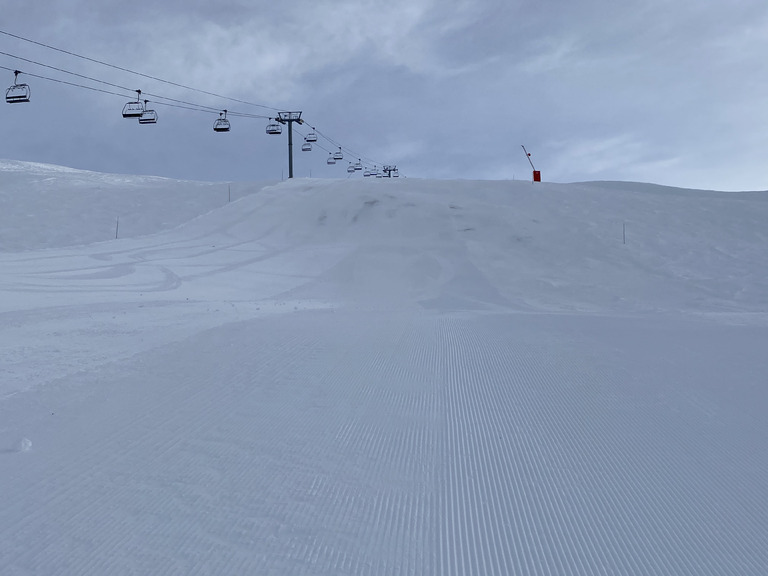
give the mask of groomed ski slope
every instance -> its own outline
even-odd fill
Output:
[[[768,194],[692,191],[629,183],[548,184],[415,180],[296,180],[275,185],[191,183],[106,175],[0,161],[0,200],[6,213],[31,215],[23,222],[0,214],[0,543],[0,574],[583,575],[763,575],[768,573],[767,424],[768,390]]]

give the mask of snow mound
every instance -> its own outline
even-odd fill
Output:
[[[148,176],[105,174],[40,163],[0,160],[0,252],[8,252],[79,245],[119,238],[142,236],[171,228],[261,188],[264,184],[240,184],[195,182]]]
[[[181,182],[7,164],[0,172],[0,343],[0,540],[0,565],[11,574],[467,574],[617,574],[765,576],[768,504],[765,495],[767,421],[768,277],[767,194],[676,190],[635,183],[547,184],[400,179],[296,180],[269,186],[243,184],[229,202],[228,185]]]
[[[226,269],[260,275],[252,281],[285,289],[287,297],[345,301],[361,305],[417,305],[432,309],[499,309],[581,311],[687,310],[713,312],[753,312],[764,310],[768,264],[768,192],[726,193],[687,190],[634,183],[532,184],[528,182],[434,181],[413,179],[295,180],[274,185],[240,184],[232,203],[232,185],[109,175],[6,161],[0,171],[0,197],[5,208],[0,215],[0,246],[5,252],[106,242],[100,249],[82,248],[95,259],[110,259],[124,238],[159,233],[146,246],[174,243],[209,245],[226,260],[236,260]],[[139,259],[148,266],[147,255],[136,255],[91,271],[93,278],[123,276]],[[166,288],[191,282],[169,265],[162,271]],[[245,249],[258,259],[242,263]],[[158,259],[178,255],[155,250]]]

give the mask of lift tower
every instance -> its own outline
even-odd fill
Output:
[[[288,145],[289,167],[289,178],[293,178],[293,161],[292,148],[293,144],[292,139],[292,124],[296,122],[301,125],[305,122],[301,118],[302,111],[293,111],[291,112],[279,112],[276,119],[279,123],[288,125]]]

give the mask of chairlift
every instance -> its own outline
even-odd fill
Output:
[[[272,135],[280,135],[282,132],[282,126],[278,123],[274,122],[276,123],[269,123],[266,128],[266,133]]]
[[[312,150],[312,144],[308,142],[304,142],[302,145],[301,150],[305,152],[313,151]]]
[[[361,162],[361,159],[359,159],[358,162],[353,165],[355,171],[361,171],[363,170],[363,166]]]
[[[364,177],[370,177],[371,175],[371,171],[367,168],[366,168],[363,174]]]
[[[214,132],[230,132],[230,121],[226,118],[227,110],[223,110],[220,114],[218,119],[214,123],[213,128]]]
[[[26,83],[18,84],[18,76],[21,72],[17,70],[14,73],[14,84],[6,90],[6,103],[16,103],[29,102],[31,93],[29,86]]]
[[[339,151],[333,153],[333,156],[334,160],[341,160],[343,159],[343,155],[341,147],[339,147]]]
[[[351,162],[347,168],[347,172],[350,173],[350,174],[355,172],[355,168],[353,164]]]
[[[334,157],[330,152],[329,155],[327,159],[327,163],[328,165],[332,165],[336,164],[336,161]]]
[[[391,176],[391,177],[398,178],[399,176],[399,172],[397,168],[396,168],[392,171]]]
[[[137,94],[137,100],[126,103],[123,109],[122,114],[123,118],[140,118],[143,113],[145,109],[144,104],[141,100],[141,90],[136,90]]]
[[[158,116],[156,110],[146,110],[139,116],[138,120],[139,124],[152,124],[157,123]]]
[[[314,130],[306,135],[305,139],[307,142],[312,143],[317,142],[318,138],[317,134],[316,133]]]
[[[144,100],[144,110],[138,119],[139,124],[156,124],[158,117],[157,112],[146,108],[146,104],[148,103],[148,100]]]

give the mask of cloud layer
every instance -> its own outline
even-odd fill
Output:
[[[747,0],[716,6],[691,1],[553,2],[395,0],[387,3],[373,1],[201,2],[126,3],[73,1],[42,9],[18,4],[4,8],[3,31],[171,82],[267,107],[248,106],[117,70],[0,34],[0,74],[10,86],[13,69],[79,83],[91,83],[33,64],[29,60],[130,88],[187,102],[256,115],[271,115],[276,109],[303,110],[306,119],[335,141],[373,161],[397,164],[404,175],[449,178],[528,178],[530,170],[519,144],[526,144],[546,180],[630,179],[693,187],[725,189],[767,189],[763,160],[768,138],[764,54],[768,53],[768,8],[763,1]],[[122,98],[31,77],[35,92],[31,103],[4,107],[3,120],[12,136],[0,142],[0,157],[60,163],[82,168],[208,179],[259,179],[285,176],[287,166],[286,137],[267,138],[264,119],[234,117],[232,134],[214,135],[209,127],[217,115],[158,105],[160,120],[155,127],[128,125],[120,116]],[[343,167],[327,168],[325,150],[296,156],[296,176],[344,176]]]

